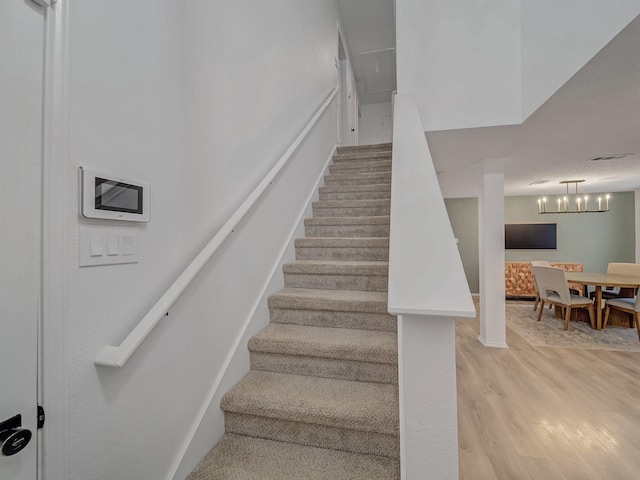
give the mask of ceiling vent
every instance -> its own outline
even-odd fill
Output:
[[[395,48],[366,52],[359,54],[359,59],[364,81],[364,91],[369,94],[392,91],[396,89],[396,81],[395,74],[396,70],[395,63]]]
[[[549,182],[549,180],[537,180],[533,182],[528,185],[537,185],[544,184]]]
[[[604,155],[596,156],[594,157],[589,159],[589,161],[605,161],[616,160],[628,157],[634,155],[630,153],[627,154],[618,154]]]

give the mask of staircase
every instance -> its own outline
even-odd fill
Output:
[[[313,203],[313,218],[305,220],[305,237],[295,240],[296,262],[284,265],[284,289],[268,298],[271,324],[249,341],[251,372],[222,398],[221,407],[225,413],[225,435],[187,480],[258,479],[399,480],[399,431],[396,318],[387,313],[387,286],[391,163],[391,144],[339,148],[319,193],[319,201]]]

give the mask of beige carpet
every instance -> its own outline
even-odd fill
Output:
[[[564,321],[554,317],[553,310],[545,308],[540,322],[537,321],[538,312],[533,310],[533,304],[507,304],[506,308],[507,326],[519,334],[531,344],[536,346],[555,347],[565,347],[598,350],[623,351],[640,352],[640,342],[635,328],[631,329],[626,327],[610,326],[600,331],[593,330],[588,322],[574,321],[570,322],[568,330],[564,331]]]
[[[248,344],[251,371],[222,398],[220,406],[225,413],[225,435],[187,480],[259,479],[264,480],[302,479],[311,480],[394,480],[399,478],[399,431],[397,319],[387,312],[391,144],[376,147],[339,148],[319,193],[321,198],[313,204],[313,217],[305,220],[305,237],[295,240],[296,261],[284,265],[284,288],[269,297],[270,325],[251,339]]]

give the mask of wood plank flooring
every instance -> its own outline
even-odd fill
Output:
[[[510,480],[519,479],[543,480],[640,479],[640,353],[599,351],[552,347],[534,347],[508,328],[507,337],[508,349],[484,348],[478,340],[479,323],[477,319],[456,321],[458,416],[460,480]]]

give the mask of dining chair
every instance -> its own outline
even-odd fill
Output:
[[[640,295],[638,295],[634,298],[623,298],[625,297],[617,298],[607,299],[605,306],[604,318],[603,323],[603,329],[607,325],[611,309],[615,309],[632,314],[631,329],[634,323],[638,332],[638,337],[640,342]]]
[[[532,271],[539,287],[540,303],[540,310],[538,314],[538,321],[540,321],[544,308],[545,302],[555,306],[559,306],[563,309],[564,325],[564,331],[568,329],[572,308],[584,308],[588,309],[591,326],[595,329],[595,310],[592,301],[588,298],[581,295],[571,293],[566,278],[566,273],[563,269],[547,266],[531,266]]]
[[[540,300],[539,290],[535,275],[533,275],[534,283],[536,291],[536,296],[534,306],[534,311],[538,310],[537,309],[538,304]],[[531,261],[530,263],[530,267],[537,266],[550,266],[549,261],[540,260],[538,261]]]
[[[640,276],[640,264],[632,263],[609,263],[607,269],[607,274],[616,274]],[[602,299],[606,299],[624,297],[631,297],[635,294],[634,289],[609,286],[604,286],[601,291],[602,293]],[[591,292],[589,297],[593,299],[595,296],[595,292]]]

